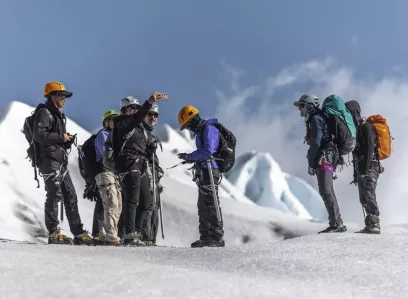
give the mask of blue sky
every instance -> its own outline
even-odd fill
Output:
[[[67,115],[88,129],[94,129],[100,125],[100,116],[108,109],[117,109],[121,97],[131,94],[145,100],[152,91],[161,90],[169,93],[170,101],[162,105],[162,116],[161,121],[176,125],[178,111],[185,104],[196,104],[205,116],[212,115],[217,104],[214,89],[228,90],[230,83],[225,71],[225,64],[246,71],[240,82],[244,84],[251,84],[293,63],[323,57],[329,53],[340,60],[356,66],[361,74],[388,72],[396,65],[406,66],[407,60],[408,44],[403,37],[407,26],[405,13],[408,3],[401,1],[393,1],[391,6],[384,1],[274,1],[262,0],[250,1],[236,0],[222,1],[160,0],[138,1],[134,0],[100,1],[3,0],[0,4],[0,30],[1,34],[0,57],[1,106],[12,100],[22,101],[33,105],[42,100],[43,85],[48,81],[59,80],[74,92],[74,96],[65,108]],[[256,104],[259,99],[253,99]]]

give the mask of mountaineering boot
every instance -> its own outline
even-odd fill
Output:
[[[209,240],[208,245],[206,246],[211,247],[225,247],[225,241],[223,239],[217,240],[211,240],[213,239]]]
[[[146,243],[141,240],[141,238],[140,233],[136,232],[134,233],[132,233],[126,234],[123,245],[126,246],[146,246]]]
[[[375,234],[379,234],[381,233],[380,224],[378,223],[373,223],[375,224],[368,225],[363,229],[359,231],[355,232],[358,233]]]
[[[93,238],[93,239],[97,246],[98,245],[104,245],[105,242],[102,240],[97,236],[96,236],[94,237]]]
[[[201,239],[196,241],[191,244],[191,248],[199,248],[208,246],[209,242],[207,239]]]
[[[122,246],[123,244],[121,240],[117,240],[119,241],[105,241],[104,244],[101,245],[110,246]]]
[[[146,246],[158,246],[152,241],[144,241],[146,244]]]
[[[318,234],[323,233],[342,233],[347,231],[347,227],[345,225],[341,224],[341,225],[334,226],[330,226],[327,228],[319,232]]]
[[[53,233],[49,235],[48,242],[48,244],[52,244],[67,245],[73,245],[73,240],[67,236],[63,234],[61,234],[59,230],[58,230]]]
[[[74,241],[74,245],[82,245],[95,246],[97,245],[97,241],[88,234],[88,232],[83,232],[83,233],[76,236],[75,235]]]

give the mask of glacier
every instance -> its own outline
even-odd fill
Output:
[[[269,153],[262,153],[254,151],[238,156],[234,166],[227,175],[228,180],[234,184],[240,191],[257,204],[261,206],[273,208],[284,212],[291,213],[302,218],[320,220],[327,219],[327,213],[322,200],[318,192],[304,181],[283,172],[280,166],[272,157]]]

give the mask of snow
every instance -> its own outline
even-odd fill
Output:
[[[187,248],[126,248],[28,245],[9,242],[0,242],[0,281],[0,295],[9,298],[204,298],[334,298],[405,298],[408,291],[408,262],[405,257],[408,240],[405,235],[398,234],[380,235],[347,234],[311,235],[279,242],[235,247],[195,249]]]
[[[2,142],[0,149],[0,188],[2,192],[0,199],[0,238],[30,241],[45,242],[47,234],[44,223],[44,209],[45,193],[43,181],[39,176],[41,188],[36,188],[37,184],[33,179],[33,169],[29,161],[25,159],[26,155],[27,143],[21,131],[26,116],[30,115],[34,108],[19,102],[13,102],[8,105],[7,109],[2,111],[2,119],[0,123],[0,135],[3,140],[9,140],[13,142]],[[193,140],[186,134],[181,134],[169,126],[165,125],[160,133],[163,138],[163,152],[158,152],[162,167],[166,172],[161,182],[164,187],[163,200],[163,212],[165,235],[165,240],[160,239],[160,233],[158,243],[181,247],[188,246],[198,238],[197,198],[198,193],[196,184],[192,180],[192,175],[187,165],[181,165],[172,169],[165,169],[180,162],[176,154],[180,151],[188,152],[194,149]],[[270,241],[278,241],[293,235],[301,235],[313,233],[325,227],[323,223],[313,223],[295,216],[273,209],[259,206],[255,204],[227,179],[223,179],[220,186],[221,208],[223,212],[225,227],[225,237],[227,244],[240,246],[246,242],[255,243]],[[92,226],[94,203],[82,198],[84,187],[84,182],[78,171],[77,150],[73,146],[69,159],[69,170],[78,195],[79,210],[85,229],[90,231]],[[67,117],[67,130],[72,134],[78,133],[78,144],[82,144],[91,134]],[[70,235],[69,227],[65,216],[62,229]]]
[[[320,195],[317,190],[313,188],[313,187],[303,180],[287,173],[283,173],[289,188],[292,193],[301,203],[304,206],[314,219],[322,220],[326,220],[328,218],[328,214]]]
[[[236,186],[240,191],[257,204],[265,207],[269,207],[307,219],[316,219],[321,220],[327,218],[327,214],[320,196],[313,188],[304,181],[291,176],[283,172],[278,164],[269,153],[260,153],[253,151],[254,152],[244,154],[236,158],[235,165],[228,174],[228,180]]]

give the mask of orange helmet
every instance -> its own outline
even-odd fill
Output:
[[[180,111],[178,115],[178,122],[180,123],[181,127],[180,126],[180,131],[184,130],[188,125],[188,124],[193,117],[199,113],[199,110],[195,107],[191,105],[186,105],[188,106],[184,106]]]
[[[54,81],[55,82],[49,82],[45,85],[44,90],[44,97],[46,97],[52,93],[54,93],[57,95],[62,95],[67,97],[67,98],[71,97],[73,93],[66,90],[64,85],[62,83]]]

